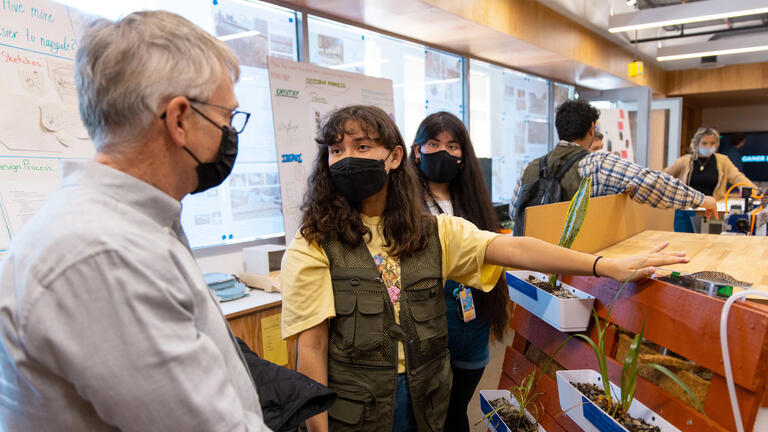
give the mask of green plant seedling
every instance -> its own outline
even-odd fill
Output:
[[[518,384],[513,384],[509,390],[510,394],[518,403],[518,408],[514,415],[512,423],[519,424],[519,422],[526,421],[526,410],[532,415],[537,425],[540,413],[539,409],[540,403],[537,399],[544,394],[541,392],[535,392],[535,383],[538,377],[535,368],[530,374],[529,374]],[[490,419],[501,407],[495,408],[476,423],[478,424],[485,420]]]
[[[615,417],[619,409],[626,413],[634,399],[638,375],[639,371],[644,368],[652,368],[658,370],[667,376],[687,393],[695,403],[697,410],[706,416],[701,402],[684,382],[666,367],[655,363],[639,364],[639,358],[644,333],[645,321],[641,328],[641,332],[634,336],[622,368],[620,384],[621,394],[617,402],[612,392],[607,364],[606,343],[606,336],[613,308],[621,293],[637,271],[636,269],[623,283],[616,293],[609,306],[604,325],[600,321],[595,308],[592,312],[596,327],[597,343],[585,334],[574,334],[565,339],[558,347],[550,357],[548,364],[552,361],[562,347],[572,338],[579,338],[585,341],[595,353],[604,393],[609,406],[614,408],[609,414]],[[645,261],[638,265],[638,269],[644,267]]]
[[[583,224],[587,211],[590,198],[591,186],[591,180],[588,176],[581,180],[578,190],[571,199],[564,226],[558,245],[566,248],[570,248],[575,240]],[[554,287],[559,275],[553,274],[549,276],[549,284]]]

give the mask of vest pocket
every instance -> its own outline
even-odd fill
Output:
[[[361,421],[364,409],[364,407],[361,403],[354,401],[338,398],[329,410],[329,414],[330,418],[338,421],[346,425],[359,425]]]
[[[347,349],[351,347],[353,343],[356,324],[355,313],[356,297],[353,295],[341,295],[336,293],[334,301],[335,302],[336,316],[333,321],[334,322],[333,331],[333,343],[338,347],[342,349]]]
[[[452,378],[449,354],[445,352],[412,372],[411,391],[411,396],[414,406],[414,413],[420,431],[432,431],[436,432],[443,431],[450,397]]]
[[[371,390],[366,388],[354,385],[333,383],[329,378],[329,388],[337,393],[337,399],[328,411],[329,415],[329,429],[334,432],[339,431],[347,432],[364,430],[363,426],[375,421],[374,413],[375,407],[375,399],[372,395]]]
[[[358,297],[357,302],[358,315],[355,330],[355,337],[354,344],[355,348],[365,351],[371,350],[377,347],[382,343],[383,333],[383,316],[384,306],[382,298],[379,296],[374,297]]]
[[[451,381],[452,383],[451,375],[450,362],[446,359],[441,370],[432,376],[432,380],[428,383],[426,394],[426,406],[427,412],[431,414],[427,416],[427,421],[433,431],[442,431],[444,427],[445,417],[448,407],[448,402],[450,398]]]
[[[441,295],[428,301],[412,302],[409,305],[414,322],[414,325],[420,341],[424,342],[430,339],[446,336],[448,331],[445,317],[446,311],[445,302]],[[426,346],[422,343],[422,351],[425,351]]]

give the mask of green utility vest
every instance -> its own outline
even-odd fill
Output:
[[[326,242],[322,245],[329,260],[333,287],[336,315],[329,323],[328,366],[328,386],[339,395],[329,411],[330,431],[368,431],[391,432],[394,413],[398,362],[397,341],[402,341],[405,349],[406,371],[414,416],[420,432],[442,431],[447,413],[452,378],[450,366],[445,302],[443,298],[442,271],[442,254],[435,217],[424,217],[430,238],[427,248],[407,257],[401,257],[400,326],[395,323],[394,308],[377,267],[365,243],[353,248],[334,240]]]
[[[557,145],[553,150],[543,157],[547,157],[547,164],[554,173],[558,172],[565,162],[572,156],[580,152],[586,151],[581,146],[573,145]],[[560,182],[564,195],[566,195],[569,201],[578,190],[582,178],[578,175],[578,163],[574,163],[565,174]],[[539,166],[540,157],[527,165],[523,172],[521,185],[523,185],[534,182],[539,179],[540,164]]]

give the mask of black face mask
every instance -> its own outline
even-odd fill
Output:
[[[437,183],[450,183],[458,174],[462,167],[461,163],[462,159],[453,156],[444,150],[432,153],[421,153],[420,158],[420,171],[431,181]]]
[[[381,190],[386,183],[388,174],[385,168],[385,161],[389,156],[381,160],[365,158],[347,157],[336,162],[329,166],[330,175],[336,187],[349,201],[358,202],[375,194]]]
[[[198,164],[196,168],[198,180],[198,184],[196,189],[191,194],[199,193],[220,185],[228,177],[232,170],[238,153],[238,134],[231,126],[227,125],[220,126],[193,107],[192,108],[210,122],[220,128],[222,133],[218,155],[214,162],[202,162],[185,146],[183,147]]]

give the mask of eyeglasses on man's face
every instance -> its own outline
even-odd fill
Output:
[[[190,102],[198,104],[210,106],[228,111],[230,114],[230,118],[229,125],[234,129],[237,134],[241,133],[244,129],[249,119],[251,114],[247,112],[238,110],[223,106],[209,103],[197,100],[192,98],[188,98]]]

